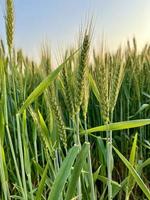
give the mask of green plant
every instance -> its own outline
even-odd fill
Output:
[[[80,40],[79,44],[67,49],[58,67],[54,69],[52,67],[52,60],[50,51],[46,43],[42,48],[42,52],[41,59],[39,64],[25,56],[22,49],[18,50],[14,49],[14,9],[12,0],[6,0],[6,16],[5,20],[6,30],[6,38],[7,42],[0,40],[0,200],[15,199],[32,199],[42,200],[47,199],[51,200],[56,199],[85,199],[94,200],[99,199],[103,200],[110,199],[115,199],[119,200],[132,198],[133,199],[150,199],[149,187],[150,161],[150,62],[150,47],[147,43],[142,50],[138,50],[135,38],[133,38],[132,45],[128,40],[126,48],[120,48],[114,52],[110,52],[102,46],[100,51],[92,47],[91,32],[91,24],[84,29],[83,34],[79,34]]]

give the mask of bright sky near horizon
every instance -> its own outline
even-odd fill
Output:
[[[23,49],[27,55],[37,56],[40,49],[42,43],[45,39],[50,42],[52,49],[56,50],[64,44],[68,45],[74,42],[82,22],[84,22],[87,15],[94,16],[94,39],[98,45],[102,38],[103,33],[110,49],[113,49],[126,40],[135,36],[139,45],[142,46],[146,42],[150,42],[150,0],[14,0],[15,6],[15,46],[18,48],[23,48]],[[4,20],[3,17],[5,13],[4,5],[6,0],[0,0],[0,28],[0,37],[5,38]]]

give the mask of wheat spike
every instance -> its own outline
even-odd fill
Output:
[[[73,78],[73,74],[71,69],[72,63],[70,60],[67,64],[66,62],[66,64],[62,70],[62,77],[64,90],[64,94],[67,108],[68,112],[71,118],[72,116],[73,118],[74,112],[74,105],[73,96],[73,92],[71,88],[71,78]]]
[[[88,75],[89,71],[88,68],[85,75],[84,84],[83,98],[82,103],[82,108],[84,120],[86,120],[87,111],[88,109],[89,95],[89,84]]]
[[[75,108],[75,113],[78,113],[80,109],[80,106],[82,102],[83,92],[85,88],[84,87],[85,79],[85,75],[87,68],[87,64],[89,48],[89,35],[86,34],[84,38],[84,39],[81,51],[80,60],[77,76],[76,87]]]
[[[13,46],[14,30],[14,9],[13,0],[6,0],[6,32],[7,42],[9,53],[10,53]]]
[[[67,147],[67,140],[65,128],[64,123],[62,119],[60,111],[56,101],[52,96],[50,100],[51,107],[53,111],[57,121],[57,125],[58,129],[60,136],[59,134],[60,139],[63,143],[64,147]]]
[[[122,61],[121,52],[118,52],[118,55],[116,55],[116,59],[114,59],[112,69],[113,67],[113,72],[110,83],[110,90],[109,94],[110,92],[109,102],[110,112],[113,113],[114,107],[115,107],[118,96],[120,89],[123,79],[125,72],[125,66],[123,62]]]
[[[101,57],[94,55],[94,60],[96,67],[94,73],[95,78],[98,88],[100,96],[99,103],[100,101],[100,106],[103,119],[105,123],[108,123],[109,119],[109,97],[108,92],[109,92],[108,75],[109,75],[108,66],[106,63],[106,57],[107,55],[102,52]]]

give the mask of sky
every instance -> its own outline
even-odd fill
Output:
[[[48,42],[54,52],[63,46],[67,47],[75,41],[79,32],[79,27],[86,25],[87,16],[94,18],[93,22],[94,28],[93,42],[98,47],[104,37],[110,49],[116,49],[120,44],[124,44],[127,39],[131,39],[134,35],[140,48],[146,42],[150,42],[150,0],[14,0],[15,10],[15,48],[22,48],[26,54],[35,57],[39,57],[40,48],[44,41]],[[5,14],[5,0],[0,0],[0,36],[5,40],[4,16]]]

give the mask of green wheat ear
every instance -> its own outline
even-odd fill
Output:
[[[85,75],[84,84],[83,98],[82,101],[82,108],[84,120],[86,120],[87,113],[88,109],[89,97],[90,93],[89,95],[89,82],[88,77],[89,73],[89,69],[88,68]]]
[[[89,35],[85,34],[83,43],[81,51],[79,66],[78,70],[76,85],[76,91],[75,108],[75,113],[78,113],[79,112],[82,101],[83,96],[83,92],[85,88],[85,76],[87,69],[88,65],[87,67],[88,54],[90,45]]]
[[[13,0],[6,0],[6,34],[8,49],[10,55],[11,50],[13,46],[14,30],[14,9]]]
[[[68,66],[66,63],[66,65],[62,70],[62,78],[65,90],[65,97],[67,105],[67,108],[70,116],[72,117],[74,114],[74,110],[73,99],[73,95],[71,91],[71,85],[69,83],[67,69],[68,71]]]
[[[101,113],[105,124],[109,122],[109,74],[109,67],[107,63],[108,61],[108,57],[106,53],[102,52],[101,53],[98,57],[95,53],[94,51],[94,55],[95,69],[94,74],[93,74],[95,78],[96,83],[98,87],[97,86],[100,95],[99,100],[100,105],[101,109]]]

